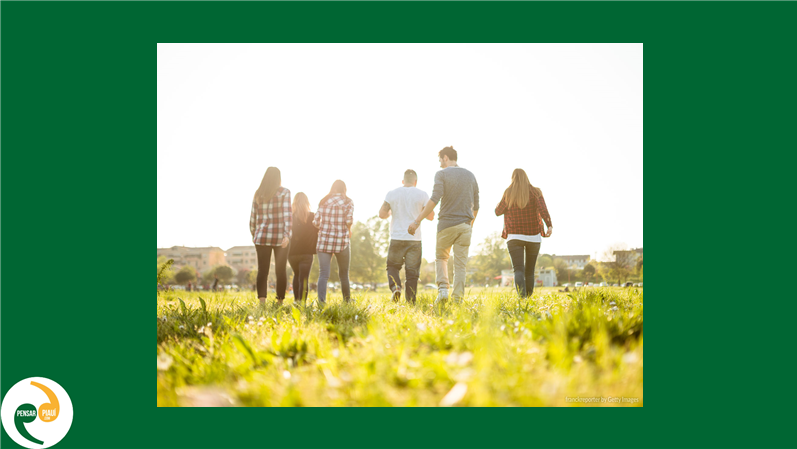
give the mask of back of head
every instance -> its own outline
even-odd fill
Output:
[[[262,204],[269,201],[274,195],[281,185],[281,174],[279,169],[275,167],[268,167],[268,168],[261,181],[260,185],[255,194],[254,199],[257,202]]]
[[[294,197],[293,205],[292,206],[293,212],[293,216],[303,223],[307,221],[310,211],[310,205],[309,200],[306,195],[302,192],[298,192]]]
[[[454,146],[448,146],[439,151],[438,155],[441,159],[445,156],[447,156],[449,160],[453,161],[457,161],[457,151],[452,147]]]
[[[336,180],[332,185],[331,189],[328,195],[327,195],[320,201],[319,206],[327,201],[331,197],[336,194],[342,194],[347,201],[349,199],[346,195],[347,190],[346,185],[342,180]]]
[[[524,208],[528,204],[531,193],[537,196],[538,189],[537,189],[532,186],[524,170],[519,168],[514,170],[511,183],[504,193],[504,197],[509,207],[515,206],[519,208]]]
[[[417,174],[413,169],[409,169],[405,171],[404,176],[404,181],[405,185],[413,185],[416,183],[417,179]]]

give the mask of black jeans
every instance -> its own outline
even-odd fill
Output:
[[[405,265],[406,282],[405,287],[405,294],[408,302],[415,303],[416,299],[417,286],[421,262],[422,249],[422,245],[420,241],[413,241],[391,240],[387,260],[387,273],[391,292],[401,288],[400,272],[402,265]]]
[[[514,271],[514,280],[517,291],[523,297],[531,296],[534,288],[534,275],[535,267],[541,244],[538,242],[527,242],[519,240],[509,240],[507,244]]]
[[[278,300],[284,300],[287,283],[287,262],[289,250],[289,246],[285,248],[279,247],[259,245],[255,245],[256,249],[258,262],[257,289],[258,297],[267,297],[268,278],[270,267],[272,250],[275,256],[275,266],[277,282],[276,295]]]
[[[298,255],[290,256],[288,260],[291,267],[294,273],[293,282],[294,302],[300,303],[304,304],[309,291],[308,284],[309,276],[314,259],[313,254],[308,254],[306,255]]]

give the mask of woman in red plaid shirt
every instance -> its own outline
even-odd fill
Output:
[[[281,175],[279,169],[275,167],[269,167],[262,179],[260,186],[254,195],[250,218],[250,230],[256,249],[258,261],[257,292],[261,304],[265,304],[267,293],[268,277],[272,252],[274,253],[277,282],[277,300],[280,304],[284,300],[287,283],[287,275],[286,268],[289,252],[292,223],[291,194],[289,190],[281,186]]]
[[[340,282],[344,301],[350,302],[350,288],[348,274],[350,259],[350,248],[351,228],[353,221],[353,201],[346,196],[346,184],[340,180],[336,180],[333,184],[329,194],[320,201],[313,223],[319,229],[316,249],[320,267],[318,283],[318,299],[320,304],[325,304],[327,285],[331,269],[331,261],[333,254],[338,264]]]
[[[514,271],[514,282],[519,294],[523,297],[532,296],[534,285],[534,271],[541,244],[541,237],[549,237],[552,233],[552,224],[550,215],[540,189],[532,186],[524,170],[517,169],[513,172],[511,185],[506,189],[502,198],[495,210],[497,216],[504,215],[504,230],[501,236],[507,240],[507,244]],[[548,228],[546,233],[543,224],[543,220]]]

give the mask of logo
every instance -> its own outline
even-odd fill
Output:
[[[73,416],[73,410],[71,401],[65,390],[57,383],[49,379],[38,377],[24,379],[16,384],[7,392],[0,408],[0,415],[5,432],[18,444],[27,448],[48,448],[59,442],[67,433],[71,427]]]

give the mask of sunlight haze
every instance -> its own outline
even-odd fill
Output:
[[[504,220],[493,212],[515,168],[524,168],[533,184],[542,189],[553,223],[553,236],[543,240],[540,253],[599,257],[608,246],[620,241],[632,247],[643,247],[643,44],[157,44],[157,246],[217,246],[225,250],[235,245],[252,245],[249,222],[252,197],[269,165],[281,169],[283,187],[307,194],[314,210],[335,179],[343,179],[355,204],[354,221],[364,221],[377,214],[388,191],[400,186],[404,171],[410,167],[419,174],[418,187],[431,194],[439,150],[451,144],[459,153],[459,165],[472,171],[479,183],[481,208],[475,223],[470,255],[475,255],[485,236],[502,230]],[[423,258],[434,261],[436,220],[423,222]]]

